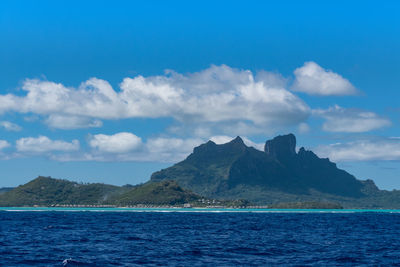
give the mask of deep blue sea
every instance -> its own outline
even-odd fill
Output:
[[[205,212],[100,212],[27,211],[21,212],[0,211],[0,266],[133,266],[137,265],[160,266],[236,266],[293,265],[400,265],[400,213],[391,213],[387,212],[337,213],[270,212],[266,213],[234,212],[223,213]]]

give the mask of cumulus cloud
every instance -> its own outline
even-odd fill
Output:
[[[23,129],[20,126],[14,123],[7,121],[1,121],[0,124],[0,126],[4,128],[5,130],[10,131],[20,131]]]
[[[36,138],[32,137],[21,138],[16,141],[16,147],[17,151],[21,152],[36,153],[42,153],[56,151],[61,151],[66,152],[79,150],[80,145],[78,140],[73,140],[70,142],[59,140],[52,140],[45,136],[40,136]]]
[[[390,126],[391,124],[390,120],[383,118],[379,116],[375,113],[369,111],[365,111],[357,109],[346,109],[336,105],[335,106],[325,110],[319,109],[313,111],[314,115],[322,117],[326,120],[323,124],[323,130],[330,132],[341,132],[354,133],[365,132],[382,128],[383,127]]]
[[[317,147],[316,152],[319,155],[323,157],[328,157],[334,161],[365,161],[388,160],[400,160],[400,138],[382,138],[375,140],[361,140],[353,142],[344,143],[340,143],[329,145]]]
[[[232,68],[225,65],[211,67],[199,72],[184,74],[168,71],[163,75],[146,77],[140,76],[124,79],[120,85],[120,90],[114,90],[108,82],[97,78],[92,78],[82,84],[77,88],[71,88],[59,83],[34,79],[26,79],[21,88],[27,93],[22,96],[10,94],[0,96],[0,112],[12,111],[23,113],[32,113],[47,116],[46,122],[52,127],[66,129],[99,126],[102,119],[145,118],[157,118],[168,117],[173,118],[180,123],[223,123],[228,124],[240,122],[246,123],[256,128],[267,128],[272,126],[293,125],[306,120],[310,113],[310,108],[298,97],[285,89],[285,83],[280,75],[264,72],[254,75],[251,71]]]
[[[87,128],[100,127],[104,124],[99,120],[86,117],[73,116],[59,115],[50,115],[45,121],[46,124],[52,128],[63,129],[70,129]]]
[[[122,132],[112,135],[98,134],[90,137],[89,144],[91,147],[96,149],[101,152],[114,153],[125,153],[137,149],[141,146],[142,142],[141,138],[131,133],[127,132]]]
[[[249,121],[256,124],[289,124],[304,120],[309,114],[309,108],[301,99],[281,87],[272,86],[263,81],[257,81],[250,71],[234,69],[224,65],[220,66],[212,66],[208,69],[200,72],[184,75],[170,71],[164,76],[125,78],[121,84],[121,97],[129,103],[131,107],[141,107],[133,113],[142,113],[142,116],[155,117],[171,116],[182,122],[212,122],[237,121]]]
[[[10,143],[8,141],[4,140],[0,140],[0,150],[2,150],[8,147],[10,147]]]
[[[298,68],[294,71],[295,76],[295,80],[293,84],[292,89],[295,91],[303,92],[314,95],[328,96],[335,95],[339,96],[342,95],[354,95],[358,93],[356,89],[348,80],[344,78],[340,75],[329,70],[324,69],[315,62],[306,62],[302,67]]]

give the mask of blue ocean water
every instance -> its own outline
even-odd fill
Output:
[[[275,265],[400,265],[400,214],[385,212],[349,212],[345,213],[329,212],[269,212],[265,213],[235,212],[220,213],[212,212],[116,212],[109,210],[109,212],[93,212],[35,211],[13,212],[0,211],[0,266],[132,266],[137,265],[160,266],[232,266],[236,265],[249,266]]]

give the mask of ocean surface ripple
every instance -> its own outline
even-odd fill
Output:
[[[83,212],[0,212],[0,266],[133,266],[137,265],[160,266],[219,266],[302,265],[400,265],[400,214],[380,213],[201,213],[191,213]]]

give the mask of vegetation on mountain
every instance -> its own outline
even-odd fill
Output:
[[[274,205],[280,203],[311,203],[315,202],[322,203],[338,203],[344,207],[355,208],[386,208],[400,208],[400,193],[396,191],[390,191],[379,190],[372,180],[363,181],[357,180],[354,176],[339,168],[328,159],[320,158],[312,152],[301,148],[296,153],[296,137],[292,134],[280,136],[266,142],[264,152],[245,145],[240,136],[226,144],[218,145],[211,141],[194,148],[193,152],[184,160],[170,167],[154,173],[150,181],[175,180],[181,186],[206,197],[218,199],[245,199],[257,204],[266,205],[264,204]]]
[[[182,206],[185,204],[190,204],[197,207],[221,206],[236,207],[243,207],[252,204],[246,200],[214,200],[205,198],[181,187],[174,181],[149,182],[134,186],[132,185],[116,186],[97,183],[91,184],[83,184],[55,178],[41,176],[23,185],[9,190],[0,195],[0,207],[13,206],[17,207],[22,206],[44,206],[75,205],[126,206]]]
[[[23,185],[17,187],[12,190],[0,195],[0,206],[34,206],[32,205],[46,206],[68,204],[79,204],[83,205],[96,204],[100,204],[109,198],[116,194],[119,194],[127,190],[126,188],[98,183],[88,184],[81,184],[65,180],[39,176],[39,177]]]
[[[156,205],[182,205],[186,203],[194,202],[202,198],[194,193],[187,190],[182,189],[175,181],[163,181],[158,183],[149,182],[141,185],[135,186],[128,191],[111,199],[110,203],[120,206],[128,206],[141,204]]]
[[[195,203],[199,206],[207,206],[213,202],[201,197],[193,192],[183,189],[174,181],[150,182],[134,186],[130,185],[126,185],[122,187],[97,183],[89,184],[83,184],[60,179],[56,179],[49,177],[40,177],[0,195],[0,206],[46,206],[69,205],[111,205],[120,206],[143,205],[182,205],[186,203]],[[228,204],[242,204],[246,202],[229,201]]]

